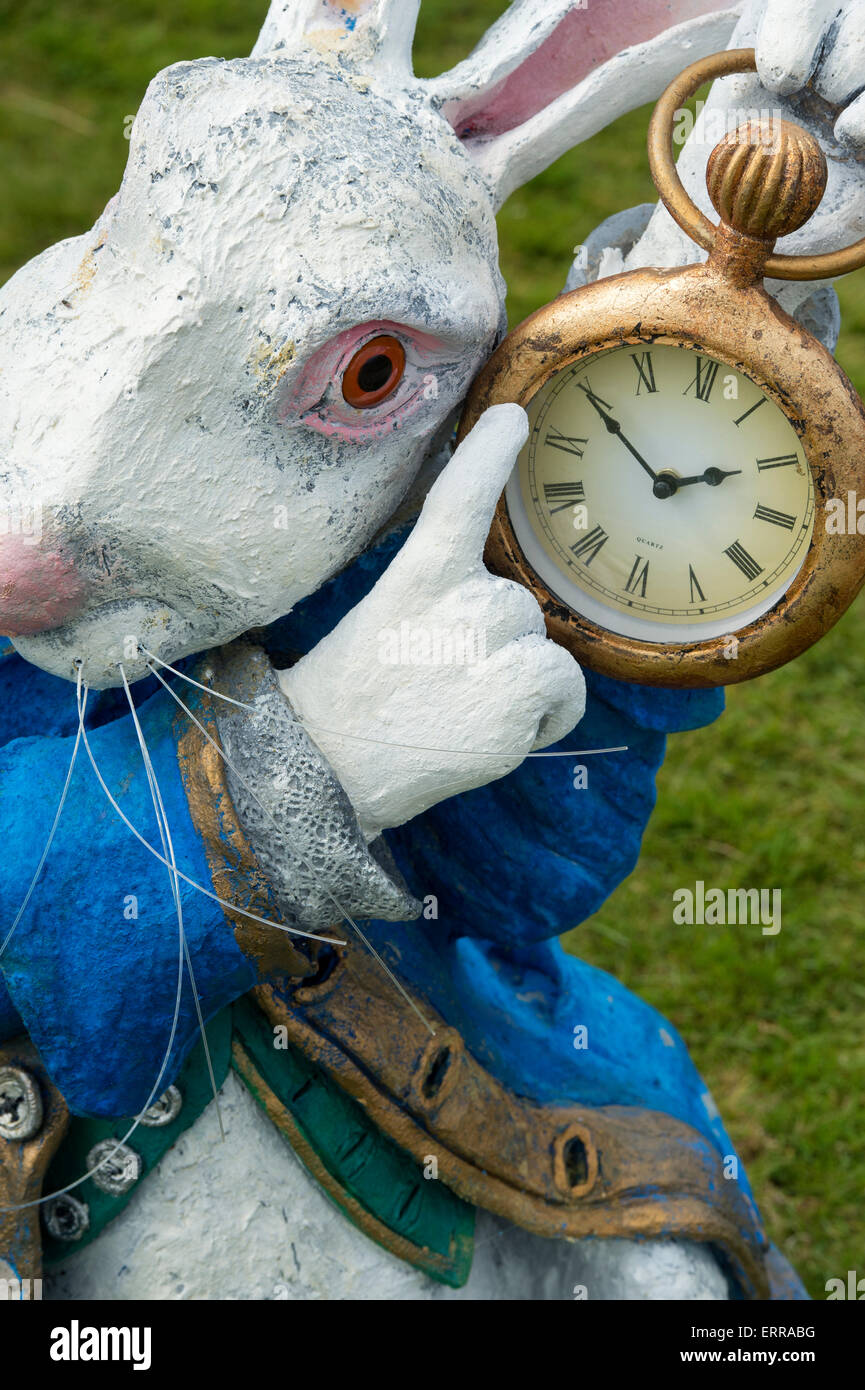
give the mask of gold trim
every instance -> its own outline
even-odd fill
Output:
[[[463,1039],[455,1029],[442,1026],[436,1029],[435,1036],[431,1037],[420,1059],[412,1080],[411,1094],[414,1107],[423,1115],[437,1110],[458,1083],[461,1072],[465,1050]],[[309,996],[312,992],[308,990],[304,992]]]
[[[589,1131],[585,1125],[579,1122],[575,1122],[557,1136],[554,1142],[554,1178],[558,1191],[570,1200],[574,1200],[587,1196],[592,1190],[598,1177],[598,1153]],[[575,1140],[580,1142],[586,1157],[587,1176],[582,1182],[572,1183],[568,1175],[566,1151],[568,1147]]]
[[[753,1206],[734,1182],[725,1181],[720,1157],[694,1128],[663,1114],[638,1107],[537,1105],[512,1093],[486,1072],[424,1000],[419,1004],[437,1031],[432,1043],[420,1022],[364,954],[349,946],[328,980],[328,994],[317,1001],[313,987],[304,986],[305,1004],[264,984],[253,993],[271,1024],[284,1026],[293,1045],[328,1072],[384,1132],[419,1162],[434,1154],[441,1179],[462,1198],[545,1237],[620,1236],[645,1239],[683,1237],[723,1247],[748,1297],[767,1298],[766,1241]],[[444,1086],[430,1098],[423,1095],[422,1082],[443,1042],[453,1049]],[[585,1180],[572,1184],[565,1162],[565,1147],[576,1137],[584,1148]]]

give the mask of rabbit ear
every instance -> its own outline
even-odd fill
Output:
[[[336,52],[354,66],[365,68],[388,68],[405,77],[411,76],[411,52],[420,0],[272,0],[270,10],[251,56],[259,57],[278,52],[288,52],[311,47]]]
[[[516,189],[573,146],[592,135],[620,115],[653,98],[687,64],[727,45],[741,8],[729,0],[516,0],[468,58],[443,76],[421,84],[458,135],[493,187],[497,207]]]

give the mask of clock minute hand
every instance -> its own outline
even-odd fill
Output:
[[[583,382],[578,384],[602,419],[609,433],[616,434],[624,445],[654,482],[657,476],[655,472],[633,445],[622,432],[621,424],[605,410],[598,397]]]

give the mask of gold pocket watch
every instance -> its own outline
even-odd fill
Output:
[[[827,165],[817,140],[793,123],[765,119],[746,123],[715,146],[707,165],[707,188],[721,221],[716,227],[693,205],[674,168],[671,134],[675,113],[706,80],[756,68],[752,48],[719,53],[688,67],[662,95],[649,126],[649,161],[659,195],[676,221],[709,255],[707,262],[673,270],[642,269],[610,277],[563,295],[525,320],[500,346],[472,386],[460,427],[461,439],[489,405],[516,401],[529,411],[530,435],[498,505],[484,556],[490,570],[528,586],[544,610],[548,633],[582,663],[606,675],[645,684],[690,687],[730,684],[778,667],[806,650],[838,620],[865,581],[865,535],[826,532],[827,501],[857,491],[865,478],[865,412],[853,387],[830,353],[765,292],[762,277],[805,280],[837,275],[865,264],[865,239],[842,251],[811,257],[772,255],[775,241],[806,223],[826,190]]]

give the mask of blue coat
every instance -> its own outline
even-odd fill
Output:
[[[469,1049],[502,1083],[537,1101],[645,1107],[668,1114],[698,1129],[723,1156],[735,1152],[710,1095],[674,1026],[612,977],[563,951],[556,938],[594,913],[636,864],[668,732],[697,728],[720,716],[723,691],[667,691],[626,684],[587,672],[587,715],[561,747],[590,749],[626,744],[628,752],[588,758],[588,788],[573,789],[573,759],[529,759],[508,777],[441,803],[385,838],[416,896],[436,895],[438,916],[409,923],[372,922],[367,927],[377,947],[463,1036]],[[167,1047],[178,975],[178,932],[167,872],[130,834],[102,793],[82,748],[54,845],[28,909],[0,961],[0,1043],[26,1027],[74,1114],[124,1117],[138,1112],[150,1095]],[[2,938],[10,926],[43,849],[63,786],[77,726],[74,687],[27,664],[6,644],[0,663],[0,810]],[[175,703],[155,682],[143,681],[134,690],[181,870],[210,888],[205,851],[190,816],[175,750],[182,726]],[[152,844],[160,843],[139,747],[122,690],[91,695],[86,723],[101,773],[126,815]],[[217,903],[181,884],[184,923],[204,1014],[213,1017],[257,982]],[[269,650],[306,651],[367,592],[405,537],[396,533],[269,630]],[[171,1082],[198,1036],[191,991],[185,979],[179,1029],[162,1085]],[[574,1047],[575,1028],[587,1028],[589,1047]]]

